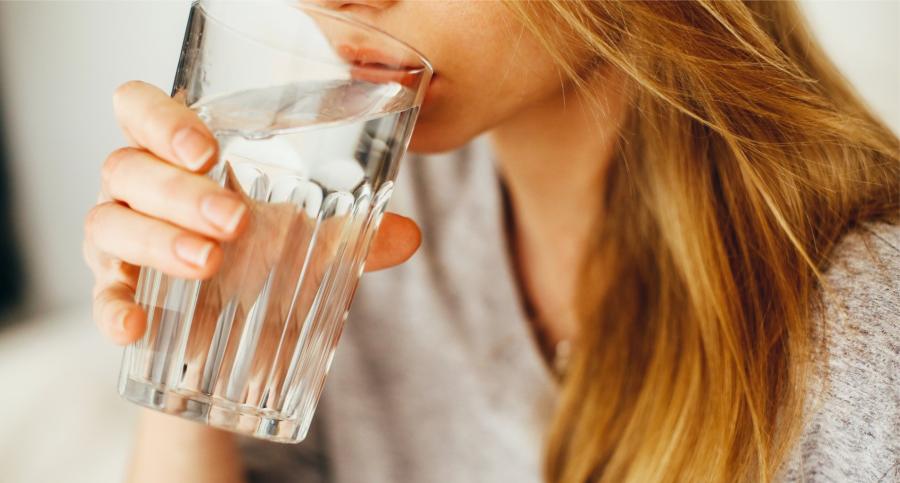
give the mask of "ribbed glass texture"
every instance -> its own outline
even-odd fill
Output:
[[[221,268],[208,280],[179,279],[145,267],[141,271],[135,300],[147,311],[148,323],[144,336],[126,349],[118,388],[123,397],[138,404],[222,428],[275,441],[296,442],[305,438],[373,238],[392,191],[398,165],[408,143],[432,69],[414,51],[385,35],[318,9],[291,7],[288,2],[233,4],[226,8],[199,1],[192,9],[173,93],[198,113],[219,139],[219,160],[207,176],[242,197],[249,208],[245,227],[238,239],[224,244]],[[343,38],[378,46],[383,60],[404,59],[402,65],[363,66],[358,60],[338,53]],[[411,66],[409,59],[419,59],[419,67]]]

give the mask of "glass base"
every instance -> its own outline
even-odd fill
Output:
[[[119,393],[124,399],[148,408],[232,432],[280,443],[298,443],[305,438],[309,426],[308,421],[291,420],[279,415],[276,411],[238,405],[232,402],[204,394],[162,387],[148,382],[126,378],[120,386]]]

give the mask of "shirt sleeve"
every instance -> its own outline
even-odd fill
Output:
[[[812,387],[807,396],[804,429],[793,456],[786,465],[783,482],[877,482],[900,481],[900,346],[900,226],[880,225],[850,236],[838,246],[826,275],[821,309],[823,353],[818,354]]]

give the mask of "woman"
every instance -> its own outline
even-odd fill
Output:
[[[395,269],[365,277],[309,439],[297,447],[242,440],[220,431],[155,414],[144,414],[132,465],[131,481],[554,481],[890,481],[899,476],[900,397],[897,392],[900,254],[898,138],[865,107],[812,40],[795,5],[787,2],[553,2],[452,2],[356,1],[324,3],[381,28],[422,50],[437,70],[412,140],[397,199],[405,202],[424,233],[420,255]],[[118,344],[134,340],[144,331],[144,313],[132,302],[137,264],[183,276],[207,277],[222,259],[219,243],[237,236],[246,218],[238,200],[198,175],[210,167],[217,146],[195,115],[152,86],[133,81],[116,90],[114,108],[132,147],[113,152],[104,165],[101,201],[86,220],[86,258],[96,274],[95,319]],[[386,216],[367,265],[370,270],[398,265],[419,246],[419,229],[408,217]]]

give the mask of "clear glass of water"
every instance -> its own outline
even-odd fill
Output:
[[[207,281],[179,279],[145,267],[141,271],[135,300],[147,311],[148,325],[144,337],[125,349],[118,392],[128,401],[217,427],[278,442],[298,442],[305,438],[371,242],[392,191],[399,161],[406,149],[432,73],[431,65],[418,52],[383,32],[323,8],[287,1],[221,2],[201,0],[192,5],[172,94],[196,111],[215,134],[220,144],[219,160],[208,176],[242,196],[250,206],[248,227],[237,240],[225,244],[222,268]]]

